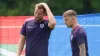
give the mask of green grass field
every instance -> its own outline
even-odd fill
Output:
[[[15,56],[16,54],[18,45],[16,44],[0,44],[0,56]]]
[[[17,44],[0,44],[0,56],[8,56],[16,54],[17,50]]]

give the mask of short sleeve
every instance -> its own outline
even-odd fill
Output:
[[[53,30],[54,29],[50,29],[48,26],[49,21],[47,19],[45,22],[45,28],[49,30]]]
[[[22,27],[20,33],[22,35],[26,36],[26,22],[25,22]]]
[[[85,35],[83,31],[81,30],[79,30],[76,34],[76,40],[78,45],[83,44],[81,43],[85,43]]]

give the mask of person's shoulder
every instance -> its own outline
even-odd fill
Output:
[[[33,18],[35,17],[30,17],[32,18],[26,18],[23,24],[25,25],[29,22],[35,19]]]
[[[44,22],[45,24],[49,22],[48,19],[44,19]]]
[[[85,29],[81,26],[80,25],[77,31],[77,34],[81,34],[79,35],[83,34],[82,35],[86,34]]]
[[[34,20],[34,17],[30,17],[32,18],[28,18],[24,21],[26,22]]]
[[[26,23],[33,21],[34,21],[34,17],[30,17],[32,18],[28,18],[25,20],[25,24]]]
[[[44,21],[48,21],[48,19],[44,19]]]

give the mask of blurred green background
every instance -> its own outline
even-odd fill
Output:
[[[20,16],[33,15],[34,9],[35,4],[42,2],[44,2],[48,4],[50,8],[54,15],[62,15],[63,13],[64,12],[69,9],[73,9],[79,14],[85,14],[96,13],[100,13],[100,1],[99,3],[100,0],[0,0],[0,16]]]

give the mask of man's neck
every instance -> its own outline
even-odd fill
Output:
[[[44,19],[38,20],[36,20],[36,18],[34,19],[38,22],[42,22],[43,20]]]
[[[72,30],[73,30],[80,24],[76,23],[74,25],[73,23]]]

